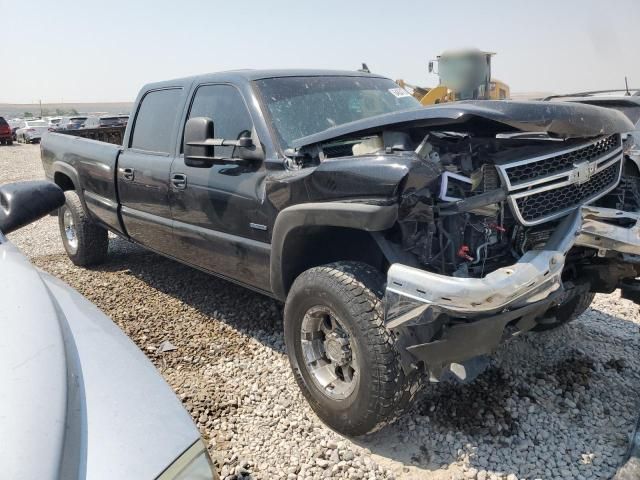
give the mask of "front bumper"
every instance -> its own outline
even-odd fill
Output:
[[[564,219],[547,242],[544,249],[528,251],[515,265],[498,269],[482,278],[461,278],[441,275],[400,264],[393,264],[388,271],[385,299],[385,324],[396,336],[405,367],[423,361],[436,377],[446,368],[492,352],[504,337],[507,325],[514,325],[515,333],[528,330],[535,326],[538,318],[563,297],[564,289],[561,276],[564,269],[566,255],[573,246],[583,246],[597,249],[602,256],[608,251],[640,256],[640,215],[607,208],[585,206],[575,211]],[[632,226],[624,228],[611,222],[624,218]]]

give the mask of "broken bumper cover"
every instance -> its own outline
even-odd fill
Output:
[[[585,206],[566,217],[551,236],[544,249],[528,251],[516,264],[498,269],[482,278],[461,278],[441,275],[400,264],[393,264],[388,271],[385,299],[385,320],[387,328],[395,333],[405,366],[423,360],[433,373],[449,365],[463,362],[478,356],[491,353],[505,335],[505,329],[508,324],[515,325],[515,332],[528,330],[536,325],[535,319],[541,316],[562,297],[563,287],[561,278],[567,253],[573,246],[583,246],[596,249],[602,253],[609,250],[627,254],[640,255],[640,215],[613,209]],[[615,225],[621,219],[626,220],[630,227]]]

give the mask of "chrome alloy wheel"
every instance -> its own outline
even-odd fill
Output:
[[[359,379],[358,359],[352,347],[349,334],[339,321],[335,314],[327,306],[314,306],[306,312],[301,325],[301,345],[306,367],[316,386],[330,398],[336,400],[344,399],[351,395],[358,385]]]
[[[72,253],[76,253],[78,246],[78,241],[76,228],[74,219],[71,210],[67,206],[63,206],[62,209],[64,232],[68,245],[72,251]]]

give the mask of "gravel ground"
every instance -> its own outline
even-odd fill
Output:
[[[282,334],[281,306],[277,302],[151,253],[117,238],[111,240],[109,262],[90,271],[73,266],[63,253],[55,217],[48,217],[8,237],[39,267],[65,280],[105,311],[151,359],[191,413],[222,471],[222,478],[351,478],[462,479],[611,478],[624,455],[640,404],[640,310],[617,294],[597,296],[592,308],[575,322],[554,332],[524,335],[501,346],[489,370],[470,385],[433,384],[422,393],[412,411],[393,425],[365,439],[347,439],[331,431],[318,420],[302,398],[289,371]],[[0,147],[0,183],[43,177],[37,146]],[[167,339],[177,350],[163,353],[159,345]]]

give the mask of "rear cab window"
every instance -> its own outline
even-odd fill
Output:
[[[143,151],[166,154],[170,154],[174,149],[174,128],[176,117],[181,108],[181,88],[169,88],[171,89],[153,90],[146,93],[142,99],[136,115],[129,144],[130,148]]]

